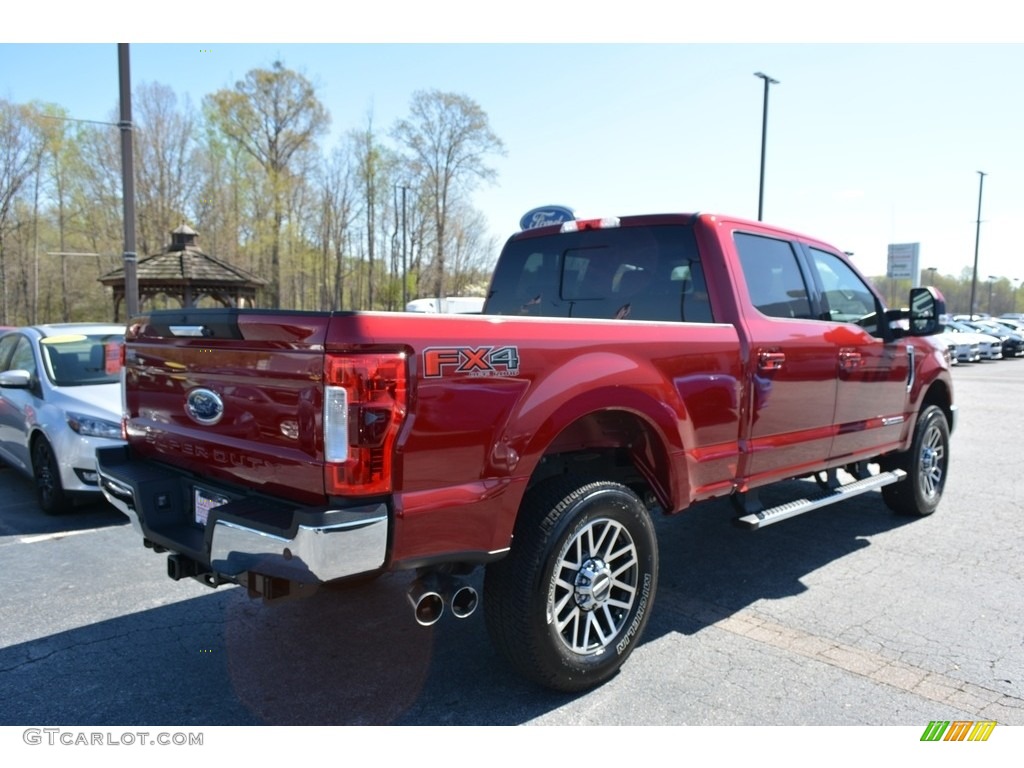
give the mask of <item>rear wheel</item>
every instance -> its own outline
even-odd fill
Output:
[[[601,683],[616,673],[638,642],[649,617],[658,575],[657,544],[652,522],[643,503],[633,491],[618,483],[601,481],[585,483],[565,477],[544,482],[525,496],[509,556],[487,567],[484,588],[486,625],[496,647],[518,672],[540,684],[562,691],[580,691]]]
[[[897,513],[921,516],[929,515],[935,511],[941,499],[948,472],[949,450],[949,429],[945,414],[938,406],[930,405],[923,409],[919,416],[910,450],[883,464],[886,469],[900,468],[907,472],[908,477],[900,482],[882,488],[884,502]]]
[[[34,442],[32,448],[32,462],[38,502],[40,507],[44,513],[52,515],[68,511],[72,505],[71,500],[64,491],[60,477],[60,469],[57,459],[50,443],[44,437],[38,437]]]

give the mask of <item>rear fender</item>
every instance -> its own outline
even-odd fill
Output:
[[[543,419],[524,450],[520,470],[534,477],[544,457],[605,449],[623,449],[633,464],[648,483],[662,508],[668,510],[678,509],[689,494],[683,450],[690,423],[684,414],[681,418],[669,405],[638,389],[619,386],[606,386],[591,390],[567,401],[562,402]]]

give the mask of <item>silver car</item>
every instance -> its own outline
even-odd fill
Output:
[[[125,329],[123,325],[70,323],[32,326],[7,331],[0,336],[0,459],[35,480],[40,508],[49,515],[66,511],[78,500],[100,500],[94,453],[97,447],[121,444],[121,353]]]

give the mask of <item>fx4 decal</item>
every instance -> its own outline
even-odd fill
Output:
[[[423,371],[426,378],[442,377],[447,374],[463,374],[471,376],[516,376],[519,371],[519,357],[518,348],[514,346],[503,346],[499,347],[485,346],[476,348],[464,346],[426,348],[423,352]]]

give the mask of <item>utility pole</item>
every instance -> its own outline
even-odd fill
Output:
[[[120,119],[118,126],[121,132],[122,168],[124,227],[124,249],[123,258],[125,286],[126,320],[131,320],[139,311],[135,225],[135,199],[133,165],[130,68],[129,63],[129,44],[118,44],[119,79],[120,89]]]

